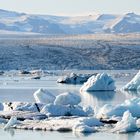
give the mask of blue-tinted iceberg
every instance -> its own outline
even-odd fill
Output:
[[[130,90],[135,91],[140,90],[140,70],[131,81],[122,88],[125,90]]]

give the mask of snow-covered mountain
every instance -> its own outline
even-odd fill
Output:
[[[101,33],[125,33],[140,32],[140,15],[137,15],[133,13],[129,13],[125,15],[121,15],[101,14],[95,14],[86,16],[66,17],[60,16],[40,15],[31,15],[23,13],[11,12],[13,11],[0,10],[0,33],[4,33],[4,31],[17,32],[21,32],[47,34],[80,34]]]

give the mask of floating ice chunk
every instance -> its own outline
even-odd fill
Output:
[[[122,88],[125,90],[132,90],[133,91],[140,90],[140,70],[131,81]]]
[[[92,75],[90,74],[79,74],[79,75],[74,73],[70,73],[72,74],[62,77],[61,77],[56,81],[59,83],[73,84],[82,84],[88,80],[88,78]]]
[[[6,102],[8,103],[3,103],[4,107],[4,111],[12,111],[10,110],[19,111],[25,111],[38,112],[43,108],[44,104],[36,103],[21,102]]]
[[[5,126],[4,129],[5,130],[9,129],[10,127],[18,123],[17,118],[16,117],[12,117]]]
[[[75,125],[74,125],[72,129],[73,132],[75,133],[79,132],[77,133],[92,133],[97,131],[93,128],[95,127],[90,127],[82,123],[80,123]]]
[[[95,76],[90,77],[86,83],[83,83],[85,84],[81,87],[80,91],[112,91],[116,89],[114,80],[111,78],[112,77],[104,73],[100,74],[98,74]]]
[[[55,96],[51,93],[46,90],[42,89],[38,89],[40,90],[37,90],[34,94],[35,101],[38,103],[44,103],[48,104],[49,103],[53,103],[55,99]]]
[[[77,105],[73,106],[67,105],[59,105],[49,104],[45,106],[41,111],[41,113],[46,114],[48,116],[87,116],[91,115],[87,110],[87,112],[83,110],[83,108]]]
[[[68,92],[64,93],[63,93],[57,96],[56,97],[55,102],[54,100],[54,104],[59,105],[78,105],[81,101],[80,95],[79,97],[78,95]]]
[[[129,111],[132,115],[134,117],[140,117],[140,110],[139,112],[140,108],[140,98],[132,98],[134,99],[126,100],[125,101],[125,102],[119,105],[114,106],[110,105],[107,104],[102,107],[97,114],[97,117],[100,118],[107,118],[113,116],[123,116],[123,113],[128,110],[129,110]]]
[[[124,112],[124,113],[121,121],[117,122],[116,126],[115,127],[112,131],[113,132],[125,133],[132,132],[136,132],[138,129],[136,123],[136,119],[132,117],[131,113],[128,111]]]

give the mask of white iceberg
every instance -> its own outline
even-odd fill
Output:
[[[140,90],[140,70],[131,81],[123,87],[123,90],[130,90],[135,91]]]
[[[98,74],[95,76],[90,77],[86,83],[83,83],[85,84],[81,87],[80,91],[82,92],[83,91],[112,91],[116,89],[114,80],[111,78],[112,77],[104,73],[100,74]]]
[[[57,96],[56,97],[55,101],[54,102],[55,105],[78,105],[81,101],[81,100],[80,96],[79,96],[75,94],[70,92],[65,92],[67,93],[63,93]]]
[[[101,108],[100,109],[97,114],[97,117],[100,118],[106,118],[114,116],[123,116],[123,113],[128,110],[129,110],[129,111],[132,115],[134,117],[138,117],[139,119],[140,115],[140,98],[132,98],[134,99],[126,100],[125,101],[125,102],[119,105],[114,106],[107,104],[105,105]]]
[[[138,129],[136,123],[136,119],[132,117],[131,113],[128,111],[124,112],[124,113],[121,121],[117,122],[117,125],[116,123],[114,130],[113,128],[112,132],[125,133],[132,132],[136,132]]]
[[[46,104],[53,103],[55,99],[55,96],[53,94],[46,90],[42,89],[38,89],[34,94],[35,101],[38,103],[45,103]]]
[[[46,114],[48,116],[87,116],[91,115],[91,111],[89,111],[85,109],[80,106],[76,105],[75,106],[67,105],[61,105],[47,104],[41,111],[41,113]]]
[[[92,75],[90,74],[80,74],[70,73],[70,74],[63,77],[61,77],[56,81],[59,83],[73,84],[82,84],[88,80],[88,78]]]

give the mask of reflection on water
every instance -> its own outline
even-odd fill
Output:
[[[136,91],[121,91],[117,90],[119,91],[104,91],[88,92],[83,92],[79,93],[81,94],[82,103],[81,101],[82,106],[86,107],[91,106],[94,110],[96,114],[96,112],[97,110],[106,104],[110,104],[114,105],[123,103],[126,99],[130,99],[138,97],[140,97],[140,92]]]
[[[96,113],[96,109],[97,110],[105,104],[108,103],[113,100],[114,97],[116,92],[114,91],[97,91],[95,92],[81,92],[80,95],[81,93],[81,97],[82,103],[81,104],[86,107],[91,106],[94,110]]]
[[[131,91],[121,90],[121,91],[126,97],[131,98],[140,97],[140,91]]]
[[[47,132],[42,131],[20,130],[12,130],[14,131],[14,135],[9,134],[9,132],[5,131],[2,129],[0,129],[0,139],[3,140],[10,140],[8,139],[15,140],[19,140],[19,139],[23,140],[28,139],[33,140],[31,139],[36,140],[40,139],[43,140],[51,140],[55,139],[60,140],[65,140],[67,139],[74,140],[78,139],[83,140],[103,140],[101,139],[110,140],[138,140],[140,136],[140,134],[139,132],[135,133],[121,134],[112,133],[104,132],[98,132],[90,134],[82,134],[68,133],[51,132],[45,131]]]

